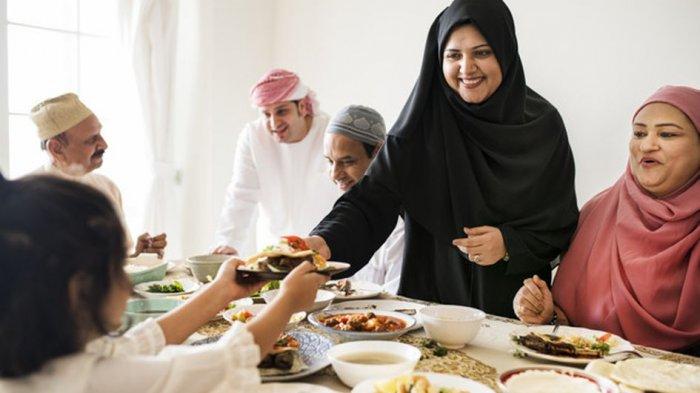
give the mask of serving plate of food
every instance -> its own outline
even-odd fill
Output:
[[[134,291],[145,298],[155,298],[176,296],[187,295],[193,293],[201,287],[200,283],[194,280],[186,278],[179,279],[169,279],[157,281],[151,281],[138,284],[134,286]]]
[[[497,381],[499,389],[504,392],[541,392],[545,391],[552,392],[583,393],[619,393],[617,386],[612,381],[575,368],[548,366],[537,366],[535,367],[527,367],[512,369],[505,372],[500,375]]]
[[[336,294],[336,299],[341,300],[347,300],[366,299],[375,297],[379,295],[383,292],[382,286],[371,282],[354,280],[352,279],[342,279],[340,280],[330,280],[320,288],[322,289],[331,291]]]
[[[269,354],[261,360],[258,366],[262,382],[275,382],[296,380],[313,374],[330,365],[330,361],[325,353],[334,345],[328,338],[320,334],[303,329],[295,329],[282,334],[278,339]],[[221,335],[206,338],[192,342],[193,346],[209,344],[219,340]]]
[[[517,330],[511,333],[512,344],[515,348],[528,356],[544,360],[567,364],[585,365],[594,360],[601,359],[619,352],[634,351],[632,344],[618,336],[602,331],[576,327],[562,326],[553,334],[554,326],[548,325],[540,325]]]
[[[403,375],[388,379],[374,379],[365,381],[357,385],[352,391],[352,393],[400,393],[404,392],[419,393],[495,393],[492,389],[480,383],[473,380],[453,375],[434,373],[410,373],[412,374]]]
[[[416,317],[417,311],[427,306],[426,305],[407,301],[383,299],[376,299],[374,300],[355,300],[342,302],[331,305],[330,309],[356,310],[363,309],[399,312],[410,316],[416,319],[416,323],[410,330],[420,329],[422,326],[420,322]]]
[[[319,273],[330,275],[336,274],[347,270],[351,264],[341,262],[331,261],[326,261],[317,251],[310,249],[303,239],[296,236],[283,236],[277,244],[265,247],[262,251],[248,258],[245,265],[238,267],[239,279],[244,280],[278,280],[282,279],[292,270],[300,264],[306,261],[313,263]]]
[[[254,304],[250,305],[244,305],[229,309],[223,312],[222,317],[230,323],[239,322],[246,323],[253,318],[262,312],[267,306],[266,304]],[[292,314],[292,315],[284,330],[288,330],[293,328],[306,318],[306,312],[302,311]]]
[[[369,309],[351,310],[337,309],[333,310],[324,310],[313,313],[309,316],[309,322],[323,330],[329,333],[334,334],[347,341],[364,340],[392,340],[407,332],[415,325],[416,321],[413,317],[399,312]]]
[[[325,353],[334,345],[329,339],[320,334],[306,330],[298,329],[282,335],[275,345],[272,352],[265,357],[258,366],[260,373],[263,382],[271,382],[295,380],[311,375],[331,364]],[[279,355],[286,352],[288,355]],[[293,365],[287,368],[289,364]]]

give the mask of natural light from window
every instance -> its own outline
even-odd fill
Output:
[[[48,161],[46,153],[41,150],[35,127],[28,116],[31,108],[42,100],[68,92],[76,92],[85,104],[95,112],[103,126],[102,134],[109,145],[103,167],[98,170],[112,179],[121,189],[127,221],[133,233],[141,231],[145,200],[151,173],[148,158],[150,152],[144,133],[132,69],[119,42],[117,0],[7,0],[9,135],[9,175],[13,178],[32,172]]]

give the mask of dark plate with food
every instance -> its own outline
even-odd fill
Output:
[[[326,261],[319,253],[314,250],[310,249],[302,239],[296,236],[283,236],[277,244],[266,247],[260,252],[248,258],[245,265],[238,267],[238,276],[241,281],[276,280],[282,279],[292,270],[297,266],[307,261],[315,265],[316,269],[319,273],[330,275],[336,274],[346,270],[351,266],[347,263],[331,261]]]
[[[416,321],[413,317],[399,312],[372,309],[356,310],[348,310],[339,309],[319,311],[310,315],[308,319],[314,325],[327,332],[338,336],[345,341],[365,340],[392,340],[407,332],[415,325]]]

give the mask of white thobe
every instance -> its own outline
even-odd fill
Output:
[[[366,281],[382,285],[384,291],[391,294],[397,294],[400,281],[404,248],[404,224],[403,219],[399,218],[396,226],[385,242],[372,257],[369,262],[352,277],[353,280],[357,280]]]
[[[260,351],[252,336],[241,323],[236,323],[216,343],[199,346],[165,346],[165,338],[159,325],[154,320],[150,319],[133,328],[122,337],[111,343],[108,337],[89,343],[85,351],[52,360],[39,371],[25,377],[16,379],[0,379],[0,391],[9,393],[48,392],[64,393],[83,392],[113,393],[122,392],[191,392],[247,392],[256,391],[260,383],[259,373],[256,367],[260,360]]]
[[[97,173],[92,172],[82,175],[77,176],[66,173],[50,163],[48,163],[40,168],[30,173],[30,175],[47,174],[78,182],[92,187],[103,193],[111,202],[119,218],[124,229],[126,240],[126,249],[130,251],[133,246],[133,240],[127,226],[122,206],[122,201],[121,192],[114,182],[105,176]]]
[[[258,208],[263,230],[257,241],[257,249],[276,243],[281,235],[306,236],[330,210],[341,193],[329,179],[329,168],[323,153],[323,136],[329,119],[326,114],[320,113],[314,116],[309,132],[301,142],[288,144],[276,142],[266,128],[264,117],[247,124],[239,137],[236,149],[232,179],[228,187],[215,238],[216,246],[230,246],[243,253],[242,247],[255,228],[252,221]]]

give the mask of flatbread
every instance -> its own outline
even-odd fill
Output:
[[[611,376],[613,380],[638,389],[666,393],[695,393],[700,392],[700,367],[657,359],[647,358],[640,359],[631,359],[619,362],[615,366]]]
[[[300,372],[308,368],[301,358],[297,350],[293,350],[294,355],[294,359],[291,368],[287,370],[283,370],[275,368],[258,368],[259,372],[262,377],[276,376],[280,375],[295,374]]]
[[[315,254],[313,250],[306,250],[295,252],[290,252],[277,249],[273,249],[275,250],[263,251],[252,256],[247,259],[247,264],[252,264],[256,262],[260,259],[268,257],[275,257],[284,256],[294,258],[299,258]]]

